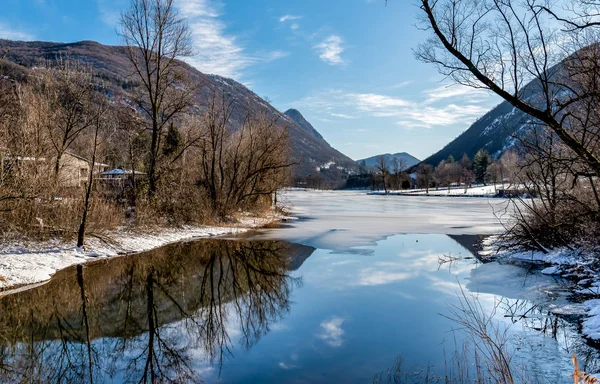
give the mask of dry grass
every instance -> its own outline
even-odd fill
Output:
[[[599,381],[596,377],[589,374],[585,372],[580,370],[577,358],[575,354],[572,355],[572,360],[574,367],[574,372],[570,377],[574,379],[574,384],[590,384],[599,383]]]
[[[450,360],[444,362],[444,373],[434,372],[430,366],[420,369],[406,368],[403,359],[399,358],[389,369],[376,375],[373,379],[373,383],[389,383],[398,384],[421,383],[437,383],[452,384],[467,383],[490,384],[525,383],[532,384],[539,383],[554,382],[535,373],[535,367],[520,367],[517,362],[513,360],[513,348],[510,343],[508,332],[509,328],[499,325],[495,318],[497,304],[491,312],[485,310],[477,298],[469,296],[461,289],[458,304],[450,306],[449,314],[444,316],[459,325],[459,330],[465,335],[465,340],[462,345],[455,344],[455,349]],[[600,383],[597,378],[579,369],[577,358],[573,355],[574,372],[570,377],[574,379],[574,384],[587,384]]]
[[[72,198],[60,198],[23,200],[18,204],[13,205],[11,209],[0,214],[0,237],[8,238],[18,233],[20,237],[37,240],[46,240],[50,238],[56,238],[69,239],[73,237],[80,222],[83,205],[82,199]],[[98,199],[93,199],[88,222],[89,233],[93,233],[113,229],[123,224],[124,216],[122,208],[110,202]]]

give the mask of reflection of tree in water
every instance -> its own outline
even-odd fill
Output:
[[[288,270],[311,254],[315,249],[280,242],[244,242],[209,240],[170,246],[146,254],[96,262],[79,269],[72,268],[59,272],[48,284],[0,299],[0,382],[104,382],[112,380],[134,382],[199,382],[198,363],[220,362],[232,352],[233,344],[230,334],[239,328],[241,346],[249,348],[268,332],[270,324],[289,311],[289,293],[300,281],[289,276]]]
[[[560,348],[565,351],[565,356],[575,354],[578,356],[579,362],[583,370],[596,371],[600,370],[600,350],[587,344],[586,340],[580,334],[579,315],[565,315],[553,312],[548,305],[535,303],[525,300],[503,298],[498,302],[497,306],[505,318],[509,318],[513,324],[519,324],[525,328],[542,334],[555,340]]]

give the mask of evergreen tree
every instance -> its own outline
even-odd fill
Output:
[[[165,143],[163,147],[163,154],[168,157],[178,152],[181,146],[183,141],[178,129],[171,123],[168,128],[167,135],[166,133]]]
[[[491,158],[489,154],[486,150],[482,149],[476,153],[474,159],[473,164],[475,176],[475,181],[478,183],[483,183],[485,186],[487,171],[487,169],[491,162]]]
[[[362,160],[358,162],[358,171],[359,175],[365,175],[369,173],[366,165],[366,161],[364,160]]]

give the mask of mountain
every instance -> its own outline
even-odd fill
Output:
[[[536,120],[510,104],[504,101],[480,118],[461,134],[439,151],[428,157],[422,162],[436,166],[451,155],[458,161],[465,153],[472,159],[478,150],[483,149],[487,150],[493,158],[498,158],[506,151],[512,147],[518,142],[518,138],[523,136],[530,132],[528,128]],[[545,105],[542,87],[539,81],[533,80],[519,90],[520,97],[531,105],[541,108]],[[565,70],[566,66],[562,62],[555,65],[548,70],[548,77],[558,79],[557,83],[569,83],[569,75]],[[566,90],[557,88],[552,91],[557,94]]]
[[[216,75],[205,74],[182,62],[178,62],[190,83],[199,85],[194,96],[194,109],[199,113],[206,109],[216,90],[227,98],[227,102],[233,101],[235,106],[229,123],[234,129],[241,126],[248,111],[260,112],[281,117],[281,124],[288,127],[290,136],[291,156],[298,163],[293,170],[293,175],[296,179],[313,178],[323,180],[328,186],[340,186],[347,175],[356,172],[357,166],[354,161],[330,146],[324,139],[298,111],[290,110],[283,114],[242,84],[234,80]],[[126,47],[104,45],[91,41],[84,41],[73,43],[31,42],[0,40],[0,52],[6,52],[5,59],[15,64],[18,70],[13,72],[23,76],[36,67],[52,65],[61,60],[76,60],[91,68],[97,76],[103,79],[107,85],[111,97],[120,99],[125,102],[131,101],[131,93],[137,84],[136,79],[130,76],[134,71],[127,57]]]
[[[396,158],[405,164],[403,169],[407,169],[420,162],[420,160],[406,152],[401,152],[399,153],[391,154],[387,153],[387,154],[378,155],[363,159],[357,160],[357,164],[364,161],[367,167],[374,167],[377,163],[377,161],[380,156],[385,156],[386,160],[389,165],[390,171],[392,170],[392,159]]]
[[[283,114],[286,116],[307,132],[319,139],[323,140],[322,136],[304,117],[298,110],[294,109],[289,109]]]
[[[439,151],[425,159],[424,162],[435,166],[451,155],[456,159],[460,159],[465,153],[472,159],[478,150],[483,149],[487,150],[494,158],[498,158],[507,150],[515,144],[514,134],[532,120],[527,115],[514,107],[507,102],[502,102],[475,122],[464,132]]]
[[[297,127],[303,132],[297,132],[296,135],[291,137],[292,152],[300,163],[296,168],[295,174],[297,179],[314,178],[321,178],[327,181],[336,182],[336,186],[342,186],[338,181],[344,179],[350,174],[354,174],[357,170],[357,164],[350,158],[333,148],[327,143],[319,132],[308,122],[298,110],[294,109],[289,109],[282,115],[291,126]]]

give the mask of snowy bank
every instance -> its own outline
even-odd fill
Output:
[[[549,250],[547,254],[540,251],[528,251],[501,247],[502,243],[498,236],[490,236],[483,241],[483,248],[480,254],[484,259],[493,259],[505,262],[529,263],[539,266],[541,274],[558,276],[571,280],[573,284],[572,293],[586,299],[580,304],[573,304],[568,311],[571,314],[583,314],[582,333],[586,338],[596,341],[600,341],[600,265],[596,256],[581,249],[570,249],[565,247]],[[561,308],[557,308],[555,314],[565,314]]]
[[[57,271],[73,265],[93,260],[146,251],[176,242],[245,232],[251,229],[261,227],[285,217],[272,214],[265,217],[244,216],[236,225],[219,227],[215,226],[185,226],[177,228],[156,228],[141,230],[117,230],[103,234],[101,238],[92,236],[87,236],[85,249],[75,247],[73,242],[67,242],[60,240],[55,240],[44,242],[11,242],[0,245],[0,291],[19,286],[40,283],[46,281]]]
[[[440,189],[430,188],[428,193],[425,189],[390,190],[389,189],[387,195],[412,196],[433,196],[456,197],[496,197],[499,190],[506,189],[515,189],[522,188],[522,186],[511,186],[507,184],[498,184],[496,185],[486,185],[472,186],[465,191],[464,186],[448,188],[438,188]],[[386,195],[385,191],[374,191],[366,193],[370,195]]]

